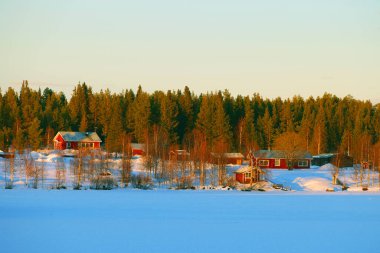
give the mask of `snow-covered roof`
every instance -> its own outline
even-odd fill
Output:
[[[244,173],[251,172],[253,170],[252,167],[248,166],[244,166],[246,167],[242,167],[236,170],[234,173]]]
[[[258,167],[245,166],[243,167],[242,167],[236,170],[234,173],[247,173],[258,170],[260,173],[265,174],[265,172],[261,169]]]
[[[173,150],[169,152],[172,154],[176,154],[181,156],[186,155],[186,156],[190,156],[190,153],[185,150]]]
[[[61,131],[63,132],[58,132],[54,138],[55,140],[58,135],[61,135],[64,140],[64,141],[83,142],[102,142],[102,141],[96,132],[65,132]]]
[[[254,152],[254,157],[257,158],[266,158],[270,159],[271,158],[286,158],[286,151],[278,150],[258,150]],[[306,159],[311,159],[313,158],[311,154],[309,152],[305,151],[298,151],[296,155],[297,158]]]
[[[324,153],[322,154],[314,155],[313,158],[330,158],[336,155],[337,154],[331,153]]]
[[[224,153],[222,154],[224,158],[231,159],[243,159],[244,157],[244,155],[240,153]],[[216,157],[220,157],[221,154],[217,153],[211,153],[212,156]]]
[[[131,143],[131,147],[132,149],[145,150],[145,144],[139,143]]]

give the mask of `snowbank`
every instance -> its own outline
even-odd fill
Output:
[[[292,182],[297,184],[305,191],[317,191],[322,192],[329,188],[333,188],[330,181],[324,178],[312,177],[304,178],[298,177]]]

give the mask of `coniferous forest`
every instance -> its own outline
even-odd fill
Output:
[[[185,149],[194,152],[238,152],[245,153],[251,149],[275,149],[290,136],[304,149],[313,154],[328,152],[342,152],[353,156],[357,161],[370,155],[372,148],[379,146],[380,134],[380,104],[374,105],[369,101],[362,101],[349,96],[342,98],[326,93],[321,97],[311,97],[305,98],[298,96],[288,99],[277,98],[273,99],[264,98],[255,93],[250,96],[233,96],[226,90],[197,95],[186,86],[183,90],[169,91],[156,91],[150,95],[139,86],[136,92],[129,88],[120,93],[113,93],[108,89],[97,92],[84,83],[79,83],[74,89],[69,99],[61,92],[47,88],[43,90],[33,90],[25,80],[19,92],[11,88],[0,92],[0,150],[7,150],[11,147],[17,150],[52,147],[52,139],[58,131],[96,131],[103,141],[103,148],[110,152],[121,151],[123,140],[127,137],[132,142],[151,144],[162,150]]]

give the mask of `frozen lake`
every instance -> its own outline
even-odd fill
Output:
[[[135,190],[89,191],[57,190],[0,190],[0,252],[183,252],[354,252],[380,252],[377,242],[380,223],[380,195],[376,193],[298,193],[274,192],[270,193],[213,191],[182,191],[160,190],[147,191]]]

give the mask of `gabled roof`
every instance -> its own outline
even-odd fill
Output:
[[[131,143],[131,147],[132,149],[145,150],[145,144],[141,143]]]
[[[276,159],[282,158],[286,158],[286,151],[276,150],[257,150],[259,151],[254,151],[254,153],[253,154],[255,158],[259,158],[261,159],[265,158],[269,159],[274,158],[272,159],[278,158]],[[311,159],[313,158],[311,154],[309,152],[305,151],[299,151],[296,156],[297,158],[302,159]]]
[[[63,132],[58,132],[54,139],[55,140],[58,135],[61,135],[64,140],[64,141],[81,142],[102,142],[102,141],[96,132],[65,132],[61,131]]]
[[[262,169],[258,167],[245,166],[243,167],[242,167],[236,170],[234,173],[247,173],[258,170],[261,173],[265,174],[265,173]]]
[[[323,154],[314,155],[313,158],[330,158],[334,156],[336,156],[336,154],[332,153],[321,153]]]
[[[189,156],[191,155],[189,154],[191,153],[187,152],[187,150],[171,150],[170,153],[172,154],[176,154],[180,156],[186,156],[184,155]]]
[[[217,158],[221,157],[221,154],[224,158],[231,159],[240,159],[238,158],[243,159],[244,157],[244,155],[240,153],[222,153],[224,154],[216,153],[211,153],[212,156]]]
[[[245,173],[253,171],[253,168],[249,166],[244,166],[246,167],[242,167],[236,170],[234,173]]]

